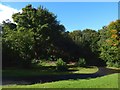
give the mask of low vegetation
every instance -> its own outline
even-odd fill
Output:
[[[111,74],[113,75],[109,75],[102,77],[94,78],[92,79],[88,78],[90,79],[85,79],[71,80],[66,80],[54,82],[41,84],[27,85],[12,85],[8,86],[10,85],[6,86],[3,86],[3,88],[118,88],[118,74]]]
[[[77,66],[81,67],[85,67],[86,66],[86,62],[84,58],[79,58],[79,61],[77,62]]]
[[[67,66],[66,62],[65,62],[60,58],[59,58],[56,63],[56,69],[59,71],[67,71]]]
[[[42,65],[42,66],[38,63],[37,67],[35,64],[34,68],[30,69],[13,68],[7,68],[3,70],[2,71],[3,77],[28,77],[33,76],[48,75],[61,75],[76,74],[86,74],[95,73],[99,70],[98,69],[96,66],[84,67],[76,67],[78,66],[68,64],[67,67],[68,67],[67,71],[65,68],[65,71],[60,69],[59,71],[57,70],[56,69],[57,66],[55,64],[56,62],[48,62],[50,61],[46,62],[47,61],[41,63],[45,63],[43,64]],[[51,63],[54,65],[55,66],[51,66]]]

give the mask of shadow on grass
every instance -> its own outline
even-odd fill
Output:
[[[103,67],[98,67],[98,71],[95,73],[102,76],[112,74],[116,73],[120,73],[120,69],[109,68]]]
[[[75,79],[73,80],[82,79],[87,79],[99,77],[115,73],[120,73],[120,70],[107,68],[105,67],[98,67],[98,71],[96,73],[90,74],[76,74],[71,72],[75,70],[69,70],[65,72],[59,72],[59,74],[53,75],[55,74],[51,75],[49,74],[36,76],[22,77],[4,77],[4,76],[3,74],[2,80],[2,84],[5,85],[15,84],[20,85],[29,85],[39,83],[53,82],[56,81],[64,80]],[[43,70],[43,72],[49,72],[54,73],[56,67],[54,66],[46,66],[44,67],[39,68],[36,70]],[[65,75],[61,74],[64,73],[65,73]],[[57,71],[56,73],[58,73]]]

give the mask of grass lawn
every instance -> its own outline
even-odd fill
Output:
[[[2,75],[5,77],[24,77],[33,76],[48,75],[60,75],[75,74],[84,74],[82,73],[86,74],[89,74],[94,73],[98,71],[98,68],[96,66],[84,67],[77,67],[73,65],[68,64],[68,71],[63,72],[57,71],[56,72],[56,67],[55,62],[42,62],[42,67],[39,63],[37,66],[32,66],[35,68],[29,69],[21,69],[11,68],[7,68],[2,70]]]
[[[97,72],[98,68],[93,66],[93,67],[90,68],[76,67],[69,68],[68,71],[64,72],[61,72],[55,71],[55,67],[48,67],[47,69],[43,68],[45,69],[29,69],[31,70],[27,69],[10,69],[2,70],[2,72],[3,76],[7,76],[11,77],[9,76],[16,77],[21,77],[32,76],[47,75],[60,75],[73,74],[77,73],[76,74],[78,73],[79,74],[85,73],[85,74],[89,73],[93,73]]]
[[[115,74],[111,74],[104,76],[95,78],[79,79],[75,80],[75,79],[62,80],[60,81],[41,83],[43,84],[39,83],[38,83],[30,85],[6,85],[2,87],[5,88],[118,88],[118,73],[113,73]],[[45,63],[41,68],[39,64],[37,67],[38,68],[30,69],[21,69],[9,68],[2,70],[2,73],[5,78],[6,75],[6,77],[10,76],[8,77],[27,77],[32,76],[49,75],[60,75],[77,74],[90,74],[95,73],[99,70],[96,66],[84,67],[85,68],[81,67],[77,67],[73,65],[68,65],[68,71],[64,72],[60,72],[56,71],[56,67],[54,63],[53,64],[52,62],[50,67],[50,63]],[[115,67],[114,69],[116,70]],[[120,76],[120,73],[119,74]]]
[[[88,79],[84,79],[72,80],[67,80],[59,81],[48,83],[41,84],[37,83],[39,84],[27,85],[17,85],[3,86],[3,88],[118,88],[118,74],[116,73],[117,74],[113,74],[101,77]]]

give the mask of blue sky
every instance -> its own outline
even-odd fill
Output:
[[[28,4],[30,4],[34,5],[32,6],[37,8],[38,6],[42,5],[48,9],[48,10],[52,12],[56,15],[57,15],[57,20],[59,20],[65,27],[67,31],[80,30],[86,29],[87,28],[96,30],[100,29],[104,26],[109,24],[112,21],[116,21],[114,20],[118,19],[118,3],[116,2],[74,2],[76,3],[70,2],[48,2],[30,2],[18,2],[20,3],[14,2],[2,2],[1,4],[14,9],[16,10],[20,10]]]

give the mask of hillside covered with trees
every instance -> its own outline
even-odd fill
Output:
[[[120,20],[113,21],[108,25],[104,26],[101,30],[96,31],[96,30],[87,29],[83,30],[75,30],[71,32],[66,31],[65,26],[60,23],[57,19],[57,16],[52,12],[51,12],[47,9],[41,6],[37,8],[32,7],[32,5],[27,5],[26,7],[22,9],[22,13],[19,12],[12,15],[12,17],[15,23],[10,22],[12,21],[6,20],[8,21],[3,21],[2,26],[2,55],[2,64],[3,68],[6,67],[17,67],[28,68],[32,66],[32,64],[38,63],[39,62],[43,60],[57,61],[58,59],[62,59],[63,61],[67,63],[74,62],[78,62],[80,58],[84,59],[87,65],[106,66],[116,67],[120,67]]]

